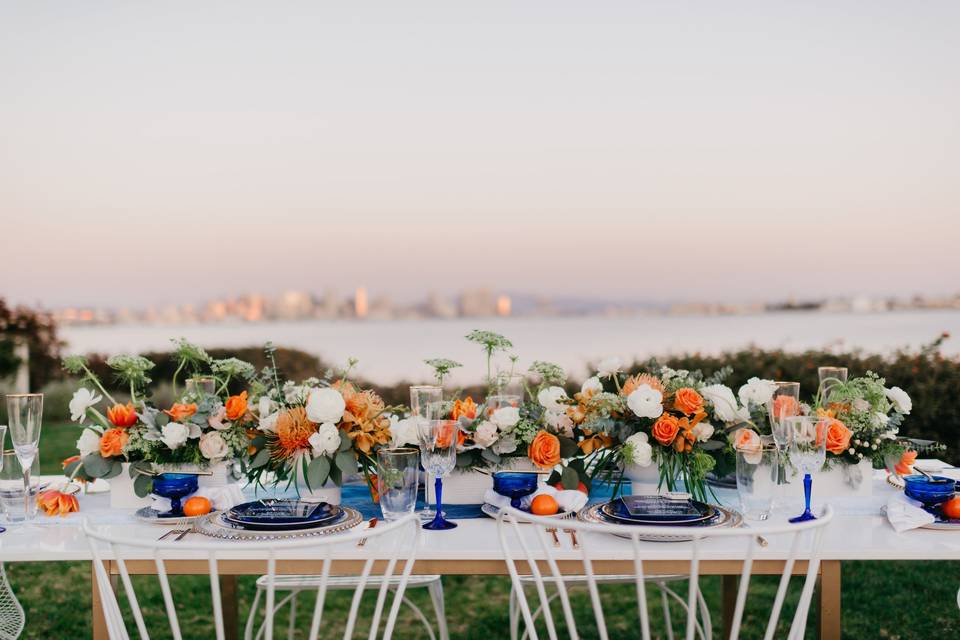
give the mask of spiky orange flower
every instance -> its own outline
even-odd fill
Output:
[[[385,404],[381,397],[372,390],[359,391],[351,382],[341,381],[331,386],[343,395],[346,406],[341,427],[350,439],[354,441],[355,448],[365,453],[370,453],[375,446],[388,444],[391,439],[391,433],[389,427],[389,419],[383,415]]]
[[[664,396],[666,395],[665,389],[661,381],[656,377],[646,373],[642,373],[629,378],[625,381],[621,389],[621,396],[627,397],[640,386],[645,384],[658,391]]]
[[[277,440],[274,458],[285,459],[292,457],[300,450],[310,447],[308,439],[316,430],[316,426],[308,420],[305,407],[294,407],[280,414],[277,419],[276,426]]]
[[[451,412],[450,419],[457,420],[461,417],[465,417],[472,420],[476,418],[478,408],[472,397],[468,397],[464,400],[456,399],[453,408]]]

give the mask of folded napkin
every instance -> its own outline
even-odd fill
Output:
[[[245,501],[239,485],[234,483],[218,487],[207,487],[201,488],[189,497],[193,497],[198,496],[207,498],[211,503],[213,510],[224,510],[229,509]],[[152,495],[152,508],[162,513],[168,512],[171,507],[170,499]]]
[[[898,492],[889,499],[886,506],[887,517],[892,527],[899,533],[920,527],[924,525],[935,523],[936,517],[923,509],[921,503],[910,498],[904,494]]]
[[[568,512],[577,511],[584,507],[588,500],[588,495],[578,490],[558,490],[548,484],[540,484],[536,492],[521,499],[522,508],[529,509],[531,502],[536,496],[546,494],[555,498],[561,510]],[[502,508],[510,505],[511,499],[505,496],[500,495],[491,488],[485,492],[484,499],[486,503]]]

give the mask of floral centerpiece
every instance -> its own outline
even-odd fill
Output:
[[[229,395],[230,382],[249,379],[255,373],[252,365],[236,359],[215,360],[198,347],[179,339],[174,355],[179,363],[171,381],[177,401],[166,408],[153,406],[147,392],[154,363],[140,356],[120,355],[109,358],[107,364],[120,382],[128,386],[130,397],[122,399],[112,396],[82,356],[72,356],[64,359],[64,368],[72,374],[81,376],[82,384],[70,402],[71,418],[83,429],[77,444],[79,454],[65,461],[65,472],[69,477],[85,481],[119,476],[127,462],[136,496],[145,496],[151,488],[151,476],[156,472],[185,466],[203,468],[242,457],[246,453],[249,442],[246,428],[251,419],[245,390],[237,395]],[[181,392],[177,386],[179,375],[188,373],[194,377]],[[193,383],[204,376],[202,385]]]
[[[294,486],[302,498],[321,497],[325,499],[339,494],[338,490],[324,492],[324,486],[338,488],[346,476],[362,471],[372,487],[371,476],[376,464],[376,449],[391,443],[394,406],[389,408],[375,391],[362,388],[348,377],[356,361],[352,359],[343,372],[330,372],[326,379],[311,378],[298,383],[280,380],[272,346],[268,344],[267,353],[271,363],[254,384],[256,423],[250,449],[250,461],[246,468],[248,478],[258,485],[286,483]]]

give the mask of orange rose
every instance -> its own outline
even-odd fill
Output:
[[[229,397],[226,402],[225,406],[227,419],[232,421],[240,419],[246,414],[248,406],[247,403],[247,391],[243,391],[241,394]]]
[[[107,410],[107,416],[111,423],[116,427],[129,427],[135,424],[137,420],[137,414],[131,402],[126,405],[115,404]]]
[[[54,490],[42,492],[37,496],[37,503],[47,516],[52,516],[57,515],[64,516],[70,513],[79,511],[79,504],[76,496],[58,491]]]
[[[679,420],[675,417],[669,414],[663,414],[652,427],[652,435],[658,442],[664,446],[670,446],[676,437],[680,429]]]
[[[900,461],[895,466],[895,472],[900,475],[908,475],[912,473],[911,467],[915,462],[918,455],[916,451],[905,451],[902,455]]]
[[[458,429],[458,425],[455,420],[449,420],[442,423],[437,433],[436,440],[436,446],[440,448],[447,448],[451,446],[454,431],[456,430],[457,434],[457,444],[460,445],[463,443],[465,437],[462,431]]]
[[[163,411],[176,422],[182,422],[193,416],[197,410],[197,406],[195,403],[187,404],[176,403],[168,410]]]
[[[114,428],[106,431],[101,437],[99,447],[101,456],[105,458],[120,456],[129,439],[129,435],[125,428]]]
[[[457,420],[461,417],[465,417],[472,420],[476,418],[478,408],[472,397],[468,397],[462,401],[459,399],[456,400],[451,411],[450,419]]]
[[[852,432],[839,420],[828,417],[826,429],[826,450],[836,455],[842,455],[849,447]]]
[[[787,395],[781,395],[774,398],[772,410],[774,418],[780,418],[791,417],[800,415],[800,405],[797,399]]]
[[[749,450],[761,448],[761,440],[759,435],[751,429],[745,428],[740,428],[734,434],[734,443],[733,445],[735,449],[745,449]]]
[[[559,440],[556,436],[545,431],[539,431],[529,446],[528,451],[528,458],[536,465],[542,468],[551,468],[559,464],[561,459],[560,452],[560,444]]]
[[[692,388],[684,388],[677,389],[674,399],[674,405],[675,409],[689,416],[701,412],[703,408],[704,400],[702,396]]]

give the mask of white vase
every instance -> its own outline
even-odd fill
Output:
[[[137,509],[151,504],[151,498],[148,496],[142,498],[137,496],[134,490],[134,479],[130,477],[129,469],[131,463],[122,463],[122,470],[120,474],[108,480],[109,488],[110,507],[120,509],[128,509],[132,508]]]
[[[325,502],[333,505],[339,505],[341,502],[341,487],[336,485],[328,478],[323,486],[318,488],[308,488],[306,481],[303,475],[303,470],[302,465],[297,465],[297,486],[300,500],[304,502],[315,503]]]
[[[829,470],[824,470],[812,475],[812,495],[815,502],[818,497],[842,497],[846,496],[861,497],[868,497],[872,495],[873,477],[872,461],[865,459],[856,464],[834,462]],[[803,498],[804,494],[803,481],[803,474],[791,466],[786,473],[788,484],[785,492],[786,496]]]
[[[660,481],[659,465],[655,461],[646,467],[632,464],[625,465],[624,476],[631,480],[631,495],[658,495],[666,491],[665,486],[662,492],[659,485]]]

